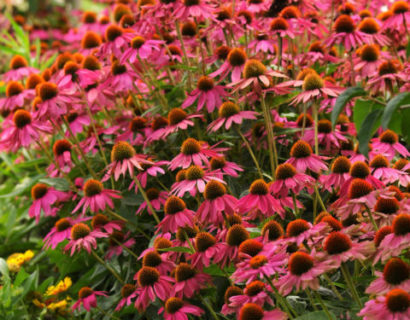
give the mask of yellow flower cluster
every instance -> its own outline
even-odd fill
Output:
[[[33,251],[29,250],[25,251],[27,252],[21,253],[14,253],[7,258],[6,262],[10,272],[19,272],[20,269],[22,265],[32,259],[34,255]]]
[[[65,277],[64,279],[60,281],[57,285],[48,287],[48,288],[45,295],[47,296],[56,295],[67,290],[71,287],[72,283],[72,281],[70,277]]]

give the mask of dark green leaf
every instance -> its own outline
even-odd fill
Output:
[[[329,320],[329,318],[328,317],[324,311],[316,311],[314,312],[310,312],[296,318],[294,319],[297,320]],[[337,318],[332,314],[331,315],[333,319],[335,319]]]
[[[402,114],[401,121],[402,119],[401,125],[401,129],[403,137],[403,139],[408,143],[406,144],[410,144],[410,108],[405,108],[407,109],[402,110],[401,116]]]
[[[335,126],[337,120],[339,115],[342,111],[346,105],[352,98],[365,95],[367,93],[366,92],[363,88],[359,87],[352,87],[347,89],[339,95],[337,99],[331,115],[331,119],[333,127]]]
[[[377,124],[382,114],[382,110],[378,109],[377,109],[368,114],[364,120],[358,134],[359,146],[359,150],[363,155],[367,156],[368,152],[368,143],[370,139],[373,135],[375,130],[378,126]]]
[[[408,104],[410,104],[410,92],[402,92],[404,93],[400,93],[390,100],[387,104],[384,111],[382,118],[382,125],[384,129],[389,128],[389,125],[393,115],[399,107]]]
[[[60,178],[43,178],[39,180],[41,181],[40,182],[47,184],[59,190],[64,191],[68,191],[70,187],[70,186],[66,179]]]
[[[190,248],[182,247],[172,247],[168,248],[158,249],[158,251],[165,252],[174,252],[191,253],[191,254],[193,253],[191,249]]]
[[[357,99],[354,106],[353,111],[353,121],[355,125],[357,131],[360,131],[361,126],[364,120],[367,116],[370,113],[374,110],[383,108],[382,104],[375,103],[377,102],[367,100]]]

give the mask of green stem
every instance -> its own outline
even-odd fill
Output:
[[[235,128],[238,134],[239,134],[243,141],[257,169],[259,175],[262,180],[263,178],[263,177],[261,169],[257,160],[254,153],[253,152],[249,143],[243,135],[240,130],[236,125]]]
[[[329,320],[333,320],[333,318],[330,313],[327,307],[323,301],[320,295],[315,291],[314,290],[314,294],[317,299],[319,302],[323,310],[326,314]]]
[[[333,282],[327,274],[323,274],[324,279],[327,281],[331,288],[331,289],[338,298],[339,300],[343,301],[343,298],[339,292],[336,287],[333,283]]]
[[[123,285],[125,284],[125,283],[117,272],[110,266],[106,263],[105,263],[103,259],[100,258],[94,250],[91,250],[91,252],[95,259],[101,264],[109,271],[110,271],[117,280]]]
[[[365,206],[367,214],[368,212],[369,218],[370,220],[373,225],[373,226],[375,229],[375,231],[378,231],[379,229],[375,221],[372,213],[371,212],[370,208],[366,205]]]
[[[265,102],[265,99],[263,93],[261,96],[261,101],[263,112],[265,123],[265,130],[267,131],[268,139],[268,145],[270,162],[271,170],[271,176],[275,178],[275,167],[274,146],[275,140],[274,140],[272,124],[271,120],[271,116]]]
[[[294,204],[295,215],[297,218],[301,218],[301,216],[299,216],[299,211],[297,205],[297,201],[296,196],[294,192],[292,192],[293,206]]]
[[[315,154],[318,155],[319,155],[319,151],[318,134],[318,114],[317,105],[315,102],[312,106],[313,115],[314,121],[314,132],[315,150]]]
[[[298,314],[296,312],[288,302],[285,297],[282,297],[282,296],[272,282],[270,278],[265,275],[265,278],[273,290],[276,298],[277,300],[282,306],[286,311],[290,318],[290,319],[294,319],[294,316],[298,318]]]
[[[363,306],[362,302],[361,302],[355,286],[352,279],[349,271],[347,267],[343,262],[341,265],[341,270],[344,278],[351,292],[353,298],[356,302],[360,309],[364,307]]]
[[[151,238],[140,228],[133,222],[127,219],[116,213],[112,210],[109,208],[107,208],[106,212],[114,218],[124,222],[131,225],[140,233],[147,239],[150,240]]]
[[[114,237],[110,238],[117,244],[125,250],[131,255],[138,260],[139,259],[138,255],[137,255],[131,250],[127,247],[125,246]]]
[[[312,306],[314,310],[314,311],[318,311],[318,308],[317,308],[314,300],[312,296],[311,291],[309,287],[308,286],[305,290],[306,293]]]
[[[319,199],[320,206],[321,206],[323,211],[327,211],[326,206],[325,206],[323,201],[320,195],[319,191],[317,187],[317,185],[316,184],[314,188],[318,201]]]
[[[210,303],[199,294],[198,295],[201,301],[207,308],[212,316],[213,319],[215,320],[219,320],[219,317],[218,316],[212,307]]]
[[[137,177],[134,176],[134,181],[137,185],[137,186],[143,197],[147,205],[155,219],[157,224],[161,223],[160,222],[160,220],[158,216],[151,203],[146,194],[144,189],[142,187],[140,182]]]

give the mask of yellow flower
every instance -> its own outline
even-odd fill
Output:
[[[42,302],[41,302],[36,298],[37,299],[33,299],[32,302],[33,304],[39,308],[44,308],[46,305]]]
[[[34,253],[30,250],[28,250],[24,253],[14,253],[7,258],[6,262],[11,273],[12,272],[18,272],[23,264],[31,260],[34,255]]]
[[[56,295],[67,290],[67,289],[71,287],[72,283],[72,281],[70,277],[65,277],[63,281],[62,279],[56,286],[49,286],[46,292],[46,296]]]
[[[65,299],[60,301],[51,303],[48,306],[47,304],[47,309],[53,310],[53,311],[57,309],[64,309],[66,308],[68,304],[67,299],[66,301]]]

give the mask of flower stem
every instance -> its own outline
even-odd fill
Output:
[[[273,177],[275,176],[275,164],[274,149],[274,145],[275,141],[274,138],[272,125],[271,118],[269,111],[266,105],[264,96],[262,93],[261,97],[261,101],[263,112],[265,123],[265,130],[267,131],[268,139],[268,145],[270,162],[272,178]]]
[[[107,208],[107,213],[108,213],[114,218],[124,222],[131,225],[147,239],[150,240],[151,238],[140,228],[133,222],[129,220],[114,212],[114,211],[109,208]]]
[[[259,175],[262,180],[263,177],[262,172],[258,162],[256,158],[254,153],[253,152],[249,143],[243,135],[240,130],[236,125],[235,128],[238,134],[239,134],[243,141],[246,147],[247,148],[250,155],[253,160],[254,163],[257,169]]]
[[[123,285],[125,284],[125,283],[117,272],[110,266],[107,263],[106,264],[102,258],[100,258],[94,250],[91,250],[91,252],[95,259],[101,264],[109,271],[110,271],[117,280]]]
[[[178,39],[181,45],[181,47],[183,54],[184,63],[189,67],[190,67],[190,64],[185,47],[181,32],[179,23],[176,19],[175,24],[175,26],[177,34]],[[192,78],[192,74],[190,70],[188,73],[188,87],[191,91],[193,82]]]
[[[368,212],[369,218],[370,220],[373,225],[373,226],[375,229],[375,231],[378,231],[379,229],[375,221],[370,209],[366,204],[365,206],[367,214]]]
[[[316,306],[315,302],[312,295],[311,291],[309,287],[308,286],[305,290],[306,293],[312,306],[314,310],[315,311],[319,311],[317,307]]]
[[[278,32],[278,65],[280,70],[282,67],[282,53],[283,41],[282,37],[281,37]]]
[[[324,279],[328,282],[331,288],[331,289],[333,292],[338,298],[338,299],[342,301],[343,299],[343,298],[339,292],[336,287],[333,283],[333,282],[327,274],[323,274]]]
[[[313,292],[315,296],[319,302],[323,310],[326,314],[329,320],[333,320],[334,319],[331,315],[327,307],[323,301],[320,295],[315,291],[313,291]]]
[[[139,259],[138,254],[137,256],[134,252],[124,245],[114,237],[110,238],[117,244],[138,260]]]
[[[294,316],[298,318],[298,314],[296,312],[288,302],[285,297],[282,296],[272,282],[270,278],[265,275],[265,278],[273,290],[276,298],[277,300],[282,306],[286,311],[290,318],[290,319],[294,319]]]
[[[325,206],[323,201],[320,195],[319,191],[317,187],[317,185],[316,184],[314,188],[318,201],[319,199],[320,206],[321,206],[323,211],[327,211],[326,206]]]
[[[213,319],[215,320],[219,320],[219,318],[215,311],[213,309],[210,303],[199,294],[198,295],[198,296],[203,304],[206,306],[212,316]]]
[[[294,192],[291,192],[292,194],[293,203],[295,212],[295,216],[298,218],[300,218],[299,213],[299,211],[297,205],[297,201],[296,196]]]
[[[145,192],[145,191],[142,187],[140,182],[137,177],[134,176],[134,180],[145,201],[146,202],[148,207],[155,219],[157,224],[161,223],[160,222],[160,220],[157,214],[152,205]]]
[[[318,155],[319,155],[319,151],[318,134],[318,114],[317,105],[315,102],[312,106],[313,115],[314,121],[314,132],[315,150],[315,154]]]
[[[356,302],[361,309],[363,306],[362,302],[360,300],[359,296],[355,287],[349,271],[347,267],[343,262],[341,265],[341,270],[344,278],[351,292],[353,298]]]

